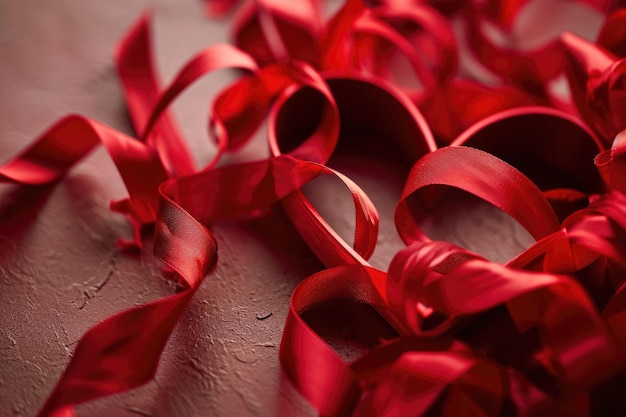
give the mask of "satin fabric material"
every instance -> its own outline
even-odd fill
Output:
[[[589,415],[589,393],[625,369],[626,267],[626,188],[623,86],[623,10],[610,14],[596,44],[569,34],[537,50],[523,53],[494,45],[479,29],[485,19],[508,31],[527,1],[472,2],[468,5],[389,1],[372,3],[350,0],[329,20],[323,19],[319,2],[304,0],[291,7],[276,1],[249,1],[237,14],[233,28],[236,45],[213,45],[192,58],[163,89],[152,62],[148,13],[138,20],[116,50],[116,62],[136,139],[82,116],[68,116],[52,126],[19,155],[0,166],[0,180],[29,186],[55,183],[100,142],[109,152],[128,190],[129,199],[112,203],[112,209],[127,215],[134,229],[133,241],[119,243],[123,249],[140,249],[145,226],[154,225],[155,255],[179,275],[183,289],[171,296],[123,311],[91,328],[79,341],[69,364],[38,415],[72,417],[74,405],[139,386],[154,377],[159,358],[180,315],[217,260],[218,245],[209,227],[221,219],[249,217],[280,201],[295,228],[328,269],[305,279],[294,292],[280,348],[280,362],[296,387],[323,416],[499,416]],[[407,246],[395,256],[387,271],[376,270],[366,262],[377,245],[378,212],[369,198],[351,178],[326,166],[339,143],[363,122],[350,113],[369,114],[363,125],[401,147],[413,165],[395,214],[397,230]],[[503,210],[525,228],[537,242],[506,264],[495,264],[476,254],[447,242],[432,241],[420,228],[421,220],[440,205],[449,187],[461,189]],[[351,363],[345,363],[301,317],[305,310],[339,298],[372,305],[399,335]],[[216,143],[216,158],[198,170],[168,108],[178,95],[205,74],[228,67],[246,71],[241,78],[223,89],[212,102],[209,135]],[[352,246],[339,237],[301,192],[302,187],[320,175],[333,175],[344,183],[354,202],[356,225]],[[461,330],[498,309],[507,313],[522,349],[507,361],[460,338]],[[470,47],[481,62],[501,77],[502,84],[493,86],[458,76],[459,49],[448,16],[453,13],[465,14]],[[267,116],[270,158],[245,164],[221,165],[221,157],[244,146]],[[421,85],[415,90],[393,83],[393,54],[403,54]],[[551,95],[547,85],[564,67],[573,94],[566,104]],[[221,14],[233,7],[233,1],[207,1],[208,11]],[[303,126],[287,116],[316,112],[311,126]],[[613,12],[614,5],[599,1],[584,2],[601,11]],[[555,177],[528,169],[528,160]],[[299,109],[298,94],[314,97]]]

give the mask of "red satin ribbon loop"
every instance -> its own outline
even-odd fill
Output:
[[[377,78],[343,74],[341,77],[335,72],[322,73],[330,88],[330,92],[337,101],[337,109],[341,122],[342,136],[339,140],[348,140],[350,135],[369,135],[374,134],[385,135],[389,141],[403,150],[410,162],[435,149],[434,140],[422,116],[406,97]],[[344,264],[364,264],[374,250],[375,240],[362,241],[360,237],[362,233],[357,226],[353,248],[348,245],[327,223],[303,194],[298,192],[285,199],[282,203],[296,228],[321,261],[329,267]],[[287,94],[277,101],[271,112],[268,124],[270,147],[273,154],[278,156],[282,153],[280,145],[283,139],[299,138],[304,136],[302,131],[306,132],[300,117],[295,116],[304,111],[304,107],[309,109],[318,107],[315,100],[300,102],[294,90],[293,94]],[[300,146],[288,154],[298,157],[311,158],[311,154],[305,153],[306,148]],[[379,112],[393,109],[389,118],[380,117]],[[363,201],[370,201],[367,196],[352,193],[353,197]],[[353,188],[346,180],[340,177],[349,188]]]
[[[426,192],[428,186],[443,185],[458,188],[475,195],[501,209],[519,222],[535,239],[540,239],[559,229],[559,223],[554,212],[540,190],[524,175],[503,161],[485,152],[471,148],[458,146],[440,149],[423,157],[412,169],[395,215],[396,225],[403,240],[407,243],[429,240],[419,227],[419,222],[433,206],[432,195],[420,198],[419,190]]]
[[[134,130],[138,135],[144,132],[149,116],[157,102],[160,91],[160,83],[153,65],[154,61],[151,48],[151,34],[149,30],[150,13],[146,13],[136,22],[119,44],[115,53],[115,61],[118,73]],[[153,130],[152,136],[147,138],[149,144],[157,149],[160,157],[166,169],[179,175],[189,174],[195,170],[194,163],[187,146],[173,116],[166,110]]]
[[[410,326],[413,333],[419,335],[436,335],[448,331],[460,318],[486,311],[504,302],[521,333],[536,325],[543,329],[548,359],[547,366],[555,371],[563,381],[576,384],[588,384],[597,382],[590,378],[598,378],[597,367],[605,369],[615,361],[616,351],[611,337],[582,287],[569,277],[550,274],[517,270],[491,263],[461,249],[436,243],[419,243],[400,252],[391,263],[388,284],[389,307],[404,315],[404,322]],[[436,322],[432,322],[427,329],[423,326],[435,312],[442,316]],[[568,331],[568,326],[575,326],[579,329],[575,334]]]
[[[80,116],[68,116],[52,126],[19,155],[0,166],[0,182],[42,186],[59,180],[100,142],[108,150],[128,190],[129,197],[110,206],[129,217],[135,237],[121,246],[140,248],[142,226],[155,224],[155,256],[177,273],[182,289],[176,294],[125,310],[95,325],[81,338],[67,368],[38,415],[42,417],[73,417],[73,405],[137,387],[154,377],[162,350],[182,313],[217,260],[217,244],[210,228],[215,220],[253,217],[279,201],[298,232],[327,268],[305,279],[293,292],[280,350],[281,365],[303,396],[325,417],[427,416],[585,416],[602,407],[593,397],[626,368],[626,123],[626,78],[624,9],[608,16],[596,44],[568,33],[530,52],[497,43],[486,33],[490,24],[511,41],[512,29],[529,0],[449,2],[428,6],[421,2],[348,0],[328,22],[323,20],[319,1],[250,0],[238,11],[233,29],[236,46],[215,45],[199,53],[184,66],[164,90],[160,86],[150,46],[149,15],[142,16],[116,48],[116,65],[137,139]],[[538,242],[502,266],[448,242],[431,241],[419,226],[445,195],[446,186],[463,190],[497,207],[519,222]],[[394,216],[397,230],[407,247],[397,253],[386,273],[367,265],[378,239],[378,212],[367,195],[352,179],[329,166],[336,151],[367,148],[375,141],[400,150],[402,162],[412,166]],[[383,342],[352,363],[344,362],[304,320],[301,313],[334,300],[349,300],[372,306],[399,333],[396,339]],[[202,76],[225,68],[244,69],[247,74],[222,90],[211,103],[210,134],[217,142],[216,156],[199,171],[168,107],[174,99]],[[354,245],[346,243],[306,198],[301,188],[322,174],[335,176],[350,192],[355,208]],[[223,153],[239,151],[268,116],[268,159],[217,167]],[[466,39],[478,59],[499,78],[501,84],[487,85],[459,69],[464,44],[456,42],[453,26],[460,21],[466,25]],[[415,90],[393,84],[395,52],[404,55],[422,85]],[[555,97],[548,84],[564,69],[570,85],[572,100]],[[207,1],[210,13],[223,13],[232,8],[235,0]],[[599,11],[611,11],[616,5],[606,0],[577,0]],[[438,149],[432,131],[439,143],[452,145]]]
[[[383,344],[351,364],[344,363],[334,351],[305,323],[300,314],[307,309],[331,300],[346,299],[378,306],[382,300],[374,289],[386,280],[385,275],[375,270],[360,266],[344,266],[325,270],[306,279],[294,291],[281,345],[281,361],[285,370],[301,393],[317,408],[322,416],[344,416],[373,417],[391,413],[402,416],[424,416],[439,404],[443,406],[438,415],[451,416],[458,415],[458,406],[462,404],[468,416],[498,415],[504,411],[505,399],[519,406],[520,415],[547,416],[551,412],[567,415],[582,415],[581,410],[575,411],[569,401],[555,400],[535,388],[522,376],[513,369],[501,367],[490,361],[474,356],[466,345],[447,339],[431,339],[405,337]]]

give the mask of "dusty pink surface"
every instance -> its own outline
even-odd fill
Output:
[[[148,246],[141,257],[124,255],[115,249],[116,238],[130,234],[125,219],[108,211],[109,200],[125,197],[124,187],[105,151],[100,149],[78,165],[64,181],[54,187],[32,189],[0,185],[0,416],[33,416],[43,403],[70,358],[74,344],[91,325],[120,310],[172,293],[176,286],[162,273]],[[170,339],[155,379],[142,388],[78,407],[78,416],[313,416],[315,412],[282,375],[278,359],[278,347],[292,289],[306,276],[323,268],[289,224],[279,207],[255,221],[217,224],[214,229],[219,245],[219,266],[206,280]],[[80,113],[126,132],[131,132],[111,56],[116,43],[149,3],[145,1],[45,0],[0,0],[0,162],[8,159],[58,118],[68,113]],[[163,79],[168,81],[190,56],[209,44],[227,40],[228,21],[208,21],[198,1],[159,0],[153,7],[156,55]],[[528,236],[502,213],[479,205],[457,217],[452,204],[427,226],[434,237],[447,237],[494,260],[506,260],[530,242]],[[404,169],[378,151],[375,156],[339,157],[333,163],[358,182],[368,193],[381,213],[381,236],[372,264],[383,269],[401,245],[391,218],[403,184]],[[346,358],[353,357],[392,332],[372,310],[342,302],[331,309],[307,314],[311,321]],[[174,105],[176,115],[199,161],[206,161],[213,151],[205,132],[210,97],[235,76],[223,71],[198,83]],[[353,226],[351,200],[337,184],[316,181],[306,191],[336,229],[349,240]],[[262,137],[240,155],[249,159],[266,154]]]

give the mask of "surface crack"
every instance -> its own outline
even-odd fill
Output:
[[[145,417],[152,417],[152,413],[136,407],[130,406],[129,406],[125,408],[128,412]]]
[[[107,285],[111,278],[117,270],[115,259],[116,253],[109,259],[110,269],[107,275],[99,282],[95,285],[90,286],[88,289],[82,291],[83,298],[82,302],[78,307],[79,311],[85,308],[89,300],[93,299],[96,295],[99,292]]]

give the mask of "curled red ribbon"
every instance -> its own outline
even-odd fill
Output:
[[[221,219],[249,217],[278,202],[313,252],[329,268],[304,280],[294,292],[280,350],[281,363],[298,390],[325,416],[499,416],[589,415],[599,407],[589,396],[623,372],[626,360],[624,273],[626,269],[626,141],[624,137],[624,50],[623,11],[604,1],[582,2],[610,13],[596,44],[570,34],[529,53],[495,45],[482,29],[487,21],[508,32],[527,1],[451,2],[414,2],[349,0],[326,22],[317,1],[301,0],[289,6],[275,0],[249,1],[234,18],[235,45],[214,45],[194,56],[163,89],[152,64],[148,15],[141,18],[119,45],[115,59],[137,139],[80,116],[63,118],[14,159],[0,166],[1,181],[29,185],[53,184],[101,141],[113,159],[130,194],[111,208],[128,216],[135,231],[132,242],[119,242],[125,248],[141,248],[142,231],[155,224],[155,255],[179,275],[183,289],[172,295],[119,313],[91,328],[81,339],[70,362],[39,416],[71,416],[75,404],[136,387],[152,379],[165,344],[184,308],[217,261],[217,246],[210,224]],[[421,229],[421,221],[447,197],[446,188],[459,188],[503,210],[525,228],[537,242],[502,266],[448,242],[432,241]],[[377,244],[378,214],[369,197],[348,176],[327,166],[335,153],[367,146],[367,140],[383,140],[400,149],[411,169],[395,214],[397,230],[408,247],[397,253],[386,272],[371,267],[367,261]],[[399,334],[352,363],[345,363],[301,317],[305,310],[338,298],[372,305]],[[178,95],[205,74],[228,67],[246,71],[242,77],[221,91],[212,103],[209,135],[217,144],[216,156],[204,168],[198,170],[168,108]],[[350,192],[355,208],[354,244],[343,241],[300,190],[321,174],[336,176]],[[465,21],[470,48],[481,62],[500,77],[499,84],[491,85],[460,75],[459,45],[451,21],[453,14]],[[221,157],[244,147],[267,116],[270,158],[242,164],[222,165]],[[480,347],[475,332],[491,328],[480,321],[500,312],[499,323],[521,347],[503,355],[501,338]],[[399,54],[408,60],[411,74],[422,84],[415,90],[395,83],[394,60]],[[548,84],[562,72],[569,79],[572,101],[553,97]],[[224,13],[234,5],[230,0],[206,2],[211,13]],[[364,138],[362,143],[348,142],[355,137]]]

